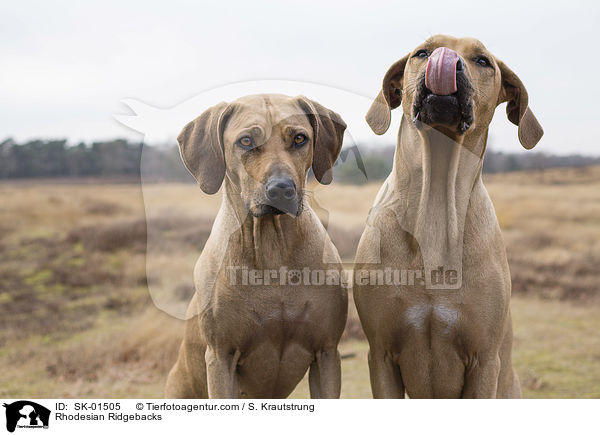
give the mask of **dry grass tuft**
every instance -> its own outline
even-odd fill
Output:
[[[162,380],[175,361],[181,340],[183,323],[154,310],[149,310],[132,320],[126,329],[119,328],[116,333],[88,338],[92,341],[82,346],[78,343],[70,343],[52,352],[46,360],[45,369],[48,375],[62,382],[75,383],[80,381],[95,382],[101,380],[105,382],[122,379],[122,375],[128,372],[140,377],[137,382],[150,379]]]
[[[73,244],[82,243],[85,249],[93,251],[96,250],[109,252],[121,249],[131,249],[136,251],[145,250],[147,233],[146,232],[146,221],[141,219],[132,221],[118,222],[113,224],[97,226],[85,226],[76,228],[70,231],[67,237],[67,242]]]

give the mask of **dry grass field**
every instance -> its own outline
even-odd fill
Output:
[[[139,184],[94,182],[63,183],[46,181],[0,182],[0,397],[160,397],[167,371],[172,364],[181,338],[183,322],[157,310],[149,297],[148,286],[172,285],[175,296],[185,302],[191,293],[191,268],[204,243],[221,196],[206,197],[195,185],[177,184],[144,185],[144,197]],[[514,362],[522,381],[525,397],[600,397],[600,167],[491,175],[485,178],[505,236],[513,279]],[[313,186],[315,202],[328,210],[318,212],[329,221],[329,230],[344,260],[351,262],[357,240],[379,185],[349,186],[334,184],[330,186]],[[343,398],[370,397],[366,357],[367,347],[351,304],[348,326],[341,347],[343,358]],[[150,276],[146,270],[146,215],[151,225],[154,245],[161,248],[148,257]],[[308,397],[307,383],[300,383],[293,397]]]

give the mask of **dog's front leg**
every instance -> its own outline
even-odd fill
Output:
[[[465,381],[462,394],[462,398],[496,398],[497,392],[498,380],[500,368],[500,358],[496,356],[476,361],[468,367],[465,376]]]
[[[237,365],[240,355],[239,351],[231,352],[227,350],[214,349],[209,346],[206,351],[205,356],[207,371],[208,394],[209,398],[218,398],[225,399],[238,398],[239,392],[237,373]]]
[[[314,360],[310,367],[309,374],[309,385],[311,398],[316,399],[339,398],[341,389],[341,361],[339,353],[336,347],[316,352]]]
[[[381,398],[404,398],[404,387],[399,366],[393,360],[389,354],[383,350],[375,352],[372,348],[369,352],[368,364],[369,363],[370,378],[373,397],[376,399]]]

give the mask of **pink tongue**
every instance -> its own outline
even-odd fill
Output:
[[[439,47],[433,51],[428,60],[425,77],[425,84],[427,88],[437,95],[450,95],[457,91],[456,80],[456,69],[459,58],[458,54],[454,51],[445,47]]]

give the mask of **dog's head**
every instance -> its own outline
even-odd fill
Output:
[[[209,109],[184,127],[178,138],[181,155],[185,165],[198,182],[204,192],[211,194],[218,190],[226,175],[239,194],[247,209],[254,216],[285,213],[298,216],[301,212],[303,195],[308,171],[312,165],[315,178],[324,185],[332,182],[332,169],[341,149],[345,124],[338,114],[304,97],[290,97],[282,95],[267,94],[243,97],[231,103],[221,103]]]
[[[417,126],[422,122],[455,139],[471,134],[480,136],[487,128],[499,103],[508,102],[507,111],[508,119],[519,127],[518,135],[521,143],[527,149],[533,148],[543,134],[543,130],[528,106],[527,90],[515,73],[489,52],[481,42],[472,38],[458,38],[442,35],[436,35],[417,47],[409,54],[392,65],[384,77],[382,89],[367,115],[367,121],[376,134],[383,134],[390,126],[390,110],[402,104],[404,113],[409,116]]]

